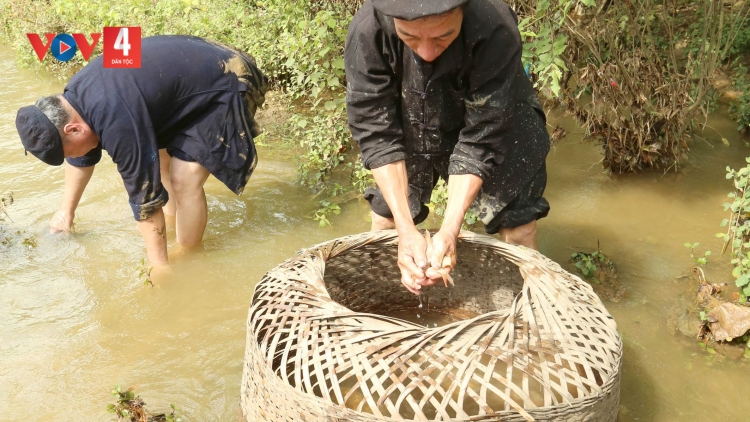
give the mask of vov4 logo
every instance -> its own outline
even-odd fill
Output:
[[[107,68],[141,68],[141,27],[103,27],[103,66]],[[102,33],[90,33],[91,41],[90,43],[85,35],[80,33],[68,34],[45,33],[46,43],[42,39],[40,35],[32,33],[27,33],[30,42],[38,58],[42,62],[48,50],[58,61],[66,62],[72,59],[79,49],[84,60],[88,61],[99,40],[102,36]]]

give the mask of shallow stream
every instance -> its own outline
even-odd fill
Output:
[[[0,112],[0,195],[12,190],[16,202],[7,209],[13,220],[1,223],[11,242],[0,246],[0,421],[112,421],[106,409],[113,385],[134,386],[152,411],[166,411],[175,402],[189,421],[236,421],[245,341],[245,322],[253,288],[265,272],[301,248],[344,235],[366,231],[368,208],[362,200],[347,203],[331,228],[322,229],[310,218],[319,200],[295,183],[296,157],[286,150],[259,147],[260,163],[243,196],[237,197],[213,178],[206,185],[210,214],[204,251],[176,262],[177,279],[154,288],[144,286],[138,275],[145,252],[116,169],[107,157],[98,167],[77,211],[77,233],[71,236],[49,235],[47,223],[61,202],[63,182],[62,168],[52,168],[23,153],[14,125],[16,110],[41,96],[62,91],[62,84],[17,67],[11,50],[0,45],[0,83],[3,87]],[[580,141],[580,129],[567,117],[559,120],[570,133],[548,158],[549,183],[546,196],[553,207],[550,216],[540,222],[540,251],[572,270],[568,259],[574,251],[595,251],[597,246],[616,263],[625,293],[620,302],[603,301],[618,323],[624,339],[620,421],[723,421],[748,420],[747,380],[750,369],[747,359],[734,360],[707,354],[692,340],[675,334],[666,321],[679,296],[685,289],[692,262],[684,242],[702,242],[698,251],[713,250],[705,273],[711,282],[730,282],[728,264],[718,256],[721,246],[714,236],[726,215],[721,207],[730,188],[723,169],[728,165],[738,169],[750,153],[729,119],[716,115],[704,135],[707,140],[693,142],[691,160],[676,173],[652,172],[635,176],[610,177],[602,172],[598,146]],[[36,240],[36,248],[22,243],[24,239]],[[724,145],[716,131],[730,142]]]

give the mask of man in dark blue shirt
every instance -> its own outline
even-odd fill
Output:
[[[268,81],[258,69],[250,56],[233,48],[196,37],[182,36],[156,36],[142,39],[142,67],[137,69],[104,69],[101,57],[91,62],[72,78],[61,95],[40,98],[35,105],[20,109],[15,122],[25,149],[47,164],[60,165],[67,158],[63,204],[50,223],[52,231],[67,231],[71,229],[75,210],[104,148],[116,164],[129,196],[129,203],[146,244],[149,260],[153,266],[168,264],[163,207],[176,218],[177,241],[180,245],[189,247],[200,243],[207,222],[207,207],[203,186],[210,173],[237,194],[241,194],[257,163],[253,139],[258,133],[253,117],[256,110],[263,103]]]

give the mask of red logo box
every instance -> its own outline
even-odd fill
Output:
[[[103,27],[103,68],[141,68],[141,27]]]

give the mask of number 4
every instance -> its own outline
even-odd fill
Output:
[[[119,32],[114,45],[114,50],[123,50],[123,56],[128,56],[128,53],[131,48],[131,46],[128,41],[128,27],[122,27]]]

